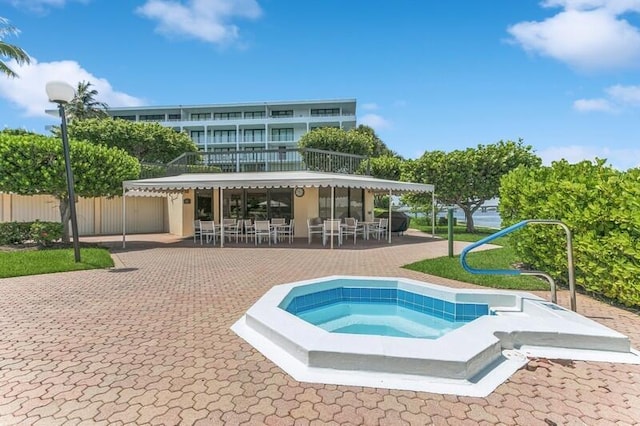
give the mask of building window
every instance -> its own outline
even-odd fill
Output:
[[[114,119],[118,119],[130,121],[136,121],[136,116],[134,115],[114,115],[113,117]]]
[[[334,218],[339,219],[347,217],[352,217],[360,221],[364,218],[364,190],[353,188],[334,188]],[[326,187],[321,187],[319,190],[319,216],[325,219],[331,219],[331,189]]]
[[[293,117],[293,110],[276,110],[271,112],[271,116],[274,117]]]
[[[236,131],[234,130],[215,130],[213,136],[214,142],[220,143],[235,142],[236,142]]]
[[[220,120],[237,119],[242,117],[242,116],[241,112],[226,112],[222,113],[214,113],[214,120]]]
[[[195,189],[195,220],[213,220],[213,196],[212,198],[213,193],[211,189]]]
[[[321,109],[311,109],[311,116],[337,116],[341,113],[339,108],[323,108]]]
[[[294,141],[294,128],[283,128],[281,129],[271,129],[271,141],[281,142],[288,141]]]
[[[191,131],[190,134],[191,138],[195,144],[204,144],[205,142],[205,132],[202,130],[198,130],[196,131]]]
[[[310,130],[313,130],[323,128],[340,128],[340,126],[336,125],[311,125],[310,128]]]
[[[191,120],[206,120],[211,119],[211,113],[191,113],[190,116]]]
[[[272,218],[285,218],[288,222],[293,216],[293,189],[248,189],[244,191],[245,209],[244,217],[256,220],[269,220]]]
[[[251,111],[249,112],[245,112],[244,115],[245,118],[251,118],[249,119],[259,118],[263,118],[267,115],[265,115],[265,111]]]
[[[181,114],[168,114],[168,120],[181,120]]]
[[[140,115],[139,121],[164,121],[165,119],[165,115],[163,114],[147,114],[145,115]]]
[[[264,142],[264,129],[245,129],[244,132],[244,142]]]

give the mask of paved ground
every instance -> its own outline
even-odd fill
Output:
[[[426,257],[446,254],[446,242],[406,236],[402,244],[347,247],[332,251],[298,241],[295,249],[283,244],[275,248],[242,245],[220,249],[158,236],[130,244],[128,250],[115,250],[120,268],[0,280],[0,424],[93,424],[150,424],[169,425],[266,424],[270,425],[343,424],[397,425],[404,424],[543,424],[640,424],[640,366],[587,362],[565,363],[535,359],[486,398],[456,397],[428,393],[302,383],[295,381],[228,329],[260,295],[275,284],[331,274],[351,274],[410,277],[459,287],[466,285],[401,269],[400,265]],[[636,347],[640,347],[640,316],[579,296],[579,312],[631,336]],[[567,294],[560,293],[560,302],[567,307]]]

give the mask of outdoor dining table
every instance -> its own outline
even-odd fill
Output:
[[[363,225],[363,235],[365,240],[368,240],[370,235],[370,231],[371,227],[376,226],[380,223],[377,221],[363,221],[357,223]]]
[[[274,244],[278,244],[278,234],[280,230],[281,229],[286,227],[290,225],[283,223],[275,223],[277,224],[270,223],[271,234],[273,235],[273,240]]]

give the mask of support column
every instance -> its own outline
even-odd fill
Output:
[[[331,187],[330,195],[331,199],[331,219],[333,222],[334,218],[334,203],[335,205],[334,198],[334,189],[335,189],[332,185]],[[333,249],[333,235],[331,235],[331,239],[330,248]],[[333,229],[332,232],[333,234]]]
[[[219,192],[220,215],[220,247],[223,248],[224,246],[224,206],[223,189],[224,188],[220,187]]]
[[[123,187],[122,202],[122,227],[123,231],[122,240],[122,248],[126,248],[126,192],[124,188]]]
[[[392,198],[391,200],[392,195],[392,191],[390,189],[389,191],[389,205],[387,230],[388,238],[388,242],[390,245],[391,241],[391,235],[392,215]]]

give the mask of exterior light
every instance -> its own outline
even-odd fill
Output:
[[[65,82],[57,81],[51,81],[46,84],[46,92],[50,101],[58,104],[58,107],[61,118],[61,134],[65,163],[70,215],[75,262],[81,262],[79,243],[79,239],[75,200],[74,182],[73,173],[71,167],[67,129],[66,117],[64,105],[70,102],[75,96],[75,91],[73,87]]]
[[[51,81],[46,84],[46,92],[50,101],[56,103],[61,104],[65,104],[71,102],[75,96],[75,91],[73,87],[65,82],[59,81]]]

